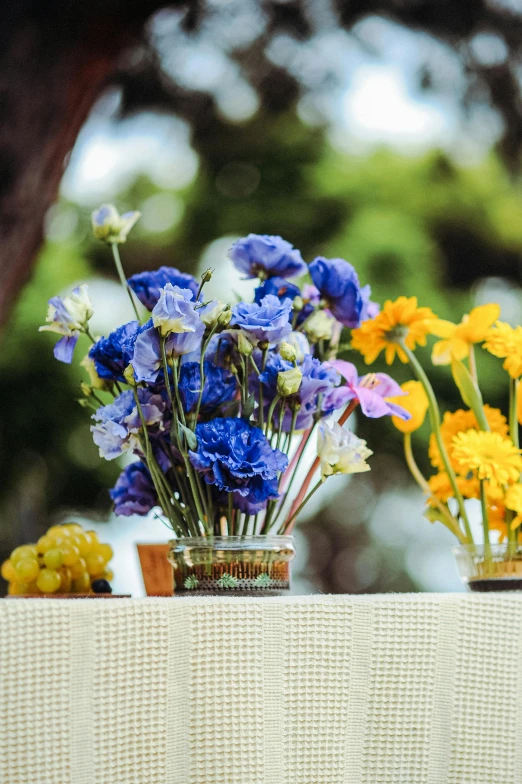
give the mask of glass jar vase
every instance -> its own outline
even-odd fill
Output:
[[[171,547],[168,557],[174,569],[174,593],[180,595],[276,595],[289,591],[291,580],[291,562],[295,554],[293,536],[266,535],[246,536],[185,537],[170,542]]]
[[[522,546],[507,542],[502,544],[480,545],[458,545],[452,549],[462,581],[466,584],[469,590],[476,592],[511,591],[522,590]]]

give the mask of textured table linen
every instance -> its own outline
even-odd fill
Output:
[[[490,596],[418,595],[290,597],[269,599],[15,600],[0,601],[0,784],[522,784],[522,598],[514,594]]]

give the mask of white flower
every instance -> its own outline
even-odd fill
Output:
[[[200,318],[207,327],[213,327],[217,322],[219,317],[226,306],[221,302],[217,300],[213,300],[197,310]]]
[[[46,319],[50,323],[39,328],[40,331],[48,331],[67,336],[71,336],[85,330],[89,320],[93,314],[93,307],[89,297],[87,284],[82,284],[74,289],[71,294],[63,298],[56,296],[50,299]]]
[[[308,340],[302,332],[292,331],[289,336],[284,341],[293,347],[296,353],[296,362],[303,362],[305,355],[310,354],[310,345]]]
[[[366,441],[360,439],[349,430],[343,428],[336,422],[331,425],[324,421],[319,424],[318,437],[318,452],[321,462],[321,472],[323,480],[328,476],[338,473],[346,474],[364,472],[370,470],[370,466],[365,461],[373,452],[366,445]]]
[[[284,397],[297,393],[301,385],[303,375],[299,368],[294,367],[288,370],[279,372],[277,375],[277,390],[278,394]]]
[[[91,217],[93,233],[95,237],[108,243],[122,243],[126,241],[128,233],[140,217],[141,213],[137,211],[126,212],[121,217],[115,206],[105,204],[93,212]]]
[[[335,323],[335,319],[322,310],[317,310],[303,323],[303,328],[306,334],[312,343],[316,343],[320,340],[329,340],[332,336],[333,328]]]

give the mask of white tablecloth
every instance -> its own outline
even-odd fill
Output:
[[[522,598],[514,594],[490,596],[420,595],[290,597],[270,599],[15,600],[0,601],[0,784],[522,784]]]

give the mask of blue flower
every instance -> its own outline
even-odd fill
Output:
[[[241,363],[240,356],[237,345],[239,330],[225,330],[221,332],[213,335],[208,344],[205,354],[205,360],[218,366],[224,368],[228,368],[232,365],[239,366]]]
[[[134,369],[136,380],[140,382],[154,383],[161,374],[162,366],[161,346],[158,330],[152,326],[152,320],[148,321],[136,339],[133,356],[131,363]],[[196,351],[200,346],[206,326],[199,319],[194,332],[172,333],[166,338],[165,346],[167,357],[171,359]]]
[[[140,330],[139,321],[132,321],[111,332],[107,338],[103,337],[92,346],[89,352],[89,357],[94,360],[96,371],[100,378],[125,382],[123,372],[129,364],[134,352],[134,345]]]
[[[370,301],[371,290],[369,286],[360,287],[357,274],[353,266],[342,258],[327,259],[323,257],[318,257],[308,266],[313,281],[334,317],[346,327],[355,328],[360,326],[361,322],[369,318],[371,311],[375,309],[375,304]]]
[[[288,432],[291,426],[293,405],[297,404],[298,410],[295,426],[296,430],[309,429],[313,424],[314,416],[318,410],[320,395],[327,395],[340,381],[340,377],[337,371],[327,363],[322,362],[308,354],[297,365],[302,374],[301,384],[296,394],[285,398],[285,412],[283,420],[283,431]],[[271,352],[268,358],[264,372],[260,374],[259,380],[263,385],[265,411],[267,415],[269,406],[277,393],[277,378],[279,373],[293,368],[293,364],[285,360],[276,352]],[[275,408],[273,419],[274,426],[278,426],[280,403]],[[252,385],[252,391],[256,394],[259,385],[255,381]]]
[[[287,298],[281,302],[275,295],[266,295],[259,304],[254,303],[250,304],[241,302],[234,307],[230,324],[239,326],[252,341],[274,343],[279,342],[289,335],[292,330],[288,320],[292,309],[292,301]]]
[[[221,404],[232,400],[235,394],[237,386],[235,377],[228,371],[209,362],[204,362],[204,384],[200,410],[200,414],[210,413]],[[193,413],[196,409],[201,387],[200,365],[196,362],[185,363],[181,368],[178,388],[185,413]]]
[[[159,331],[161,336],[165,337],[172,333],[195,332],[202,321],[196,311],[192,291],[167,283],[160,291],[160,297],[152,311],[153,324]]]
[[[296,296],[301,296],[301,291],[298,286],[281,277],[271,277],[262,282],[255,290],[254,295],[254,300],[258,305],[264,297],[268,295],[272,295],[277,297],[281,301],[287,298],[294,300]]]
[[[249,234],[248,236],[237,241],[229,251],[229,257],[237,269],[245,273],[247,278],[263,278],[277,276],[285,278],[306,274],[307,266],[303,260],[299,251],[279,236]]]
[[[280,450],[272,449],[262,431],[240,418],[216,418],[207,423],[201,423],[196,426],[197,450],[189,453],[191,463],[203,477],[207,484],[214,485],[220,490],[233,494],[236,505],[241,497],[250,504],[263,508],[268,499],[278,499],[278,474],[286,469],[288,462],[287,458]]]
[[[143,305],[150,311],[152,311],[160,296],[160,290],[168,283],[183,289],[187,289],[191,291],[195,297],[197,293],[199,285],[195,278],[191,275],[181,272],[175,268],[163,266],[156,271],[139,273],[130,277],[128,281],[129,285]]]
[[[87,291],[88,287],[85,283],[72,290],[71,294],[65,297],[55,296],[48,301],[48,310],[46,318],[47,324],[40,327],[38,331],[49,331],[63,336],[55,345],[54,350],[55,358],[67,364],[72,362],[75,347],[80,333],[87,330],[89,320],[93,314],[92,304]]]
[[[114,503],[114,510],[117,516],[146,515],[154,506],[158,505],[158,498],[148,468],[140,460],[127,466],[120,475],[113,489],[110,490],[110,495]]]
[[[93,414],[93,418],[98,424],[91,426],[94,442],[99,448],[100,456],[108,460],[112,460],[129,450],[139,450],[140,444],[138,436],[142,427],[141,419],[139,415],[132,390],[126,390],[117,397],[113,403],[101,407]],[[159,430],[163,430],[163,418],[165,410],[165,404],[161,396],[140,388],[137,393],[145,423],[149,426],[158,426]]]

